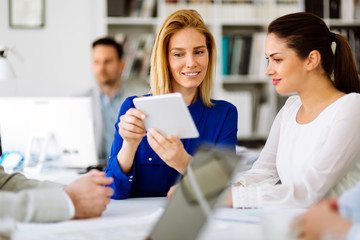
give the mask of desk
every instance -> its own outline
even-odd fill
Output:
[[[128,239],[135,240],[145,238],[161,215],[168,199],[164,198],[137,198],[139,199],[116,200],[112,200],[101,217],[97,218],[80,220],[73,220],[56,223],[17,223],[17,229],[13,236],[12,240],[40,240],[44,239],[49,240],[83,240],[87,239],[96,240],[117,240],[119,239],[124,240]]]
[[[291,226],[295,217],[305,212],[307,209],[243,209],[221,208],[216,211],[202,230],[197,240],[216,240],[220,239],[239,240],[293,240],[297,239],[297,232]]]
[[[94,240],[115,240],[122,239],[120,240],[132,239],[130,240],[144,239],[150,232],[152,228],[161,215],[167,202],[167,198],[135,198],[124,200],[112,200],[101,217],[92,219],[80,220],[73,220],[57,223],[38,224],[30,223],[17,223],[17,229],[13,236],[13,240],[36,240],[40,239],[55,240],[85,240],[89,239]],[[224,208],[217,210],[208,223],[204,227],[198,239],[201,240],[214,240],[225,239],[230,240],[234,239],[241,240],[263,240],[263,230],[261,222],[261,215],[265,213],[278,216],[285,216],[285,215],[273,214],[275,210],[244,210]],[[293,216],[302,212],[303,210],[294,209],[282,211],[286,216]],[[280,240],[281,231],[275,227],[270,234],[276,239]],[[282,222],[278,222],[280,226],[287,227],[283,220],[286,218],[281,218]]]

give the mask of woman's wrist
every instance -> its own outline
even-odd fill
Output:
[[[192,156],[190,154],[186,153],[185,160],[182,162],[184,163],[183,166],[179,167],[179,169],[175,169],[181,174],[184,174],[186,170],[188,165],[189,165],[192,158]]]
[[[117,159],[120,167],[122,171],[126,174],[128,174],[130,171],[133,164],[135,154],[139,145],[139,142],[138,144],[130,143],[124,140],[123,144],[117,156]]]

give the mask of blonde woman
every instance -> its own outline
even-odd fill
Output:
[[[225,101],[210,99],[216,59],[216,48],[213,36],[207,28],[198,12],[188,9],[176,11],[165,19],[157,35],[153,49],[151,64],[151,90],[149,95],[156,95],[177,92],[181,93],[190,112],[200,134],[199,138],[193,139],[180,139],[172,135],[164,136],[154,129],[145,132],[143,121],[146,116],[140,111],[134,108],[133,100],[136,96],[126,99],[120,110],[110,157],[105,172],[114,178],[112,186],[115,192],[112,198],[121,199],[132,197],[149,197],[166,196],[169,190],[177,181],[186,168],[199,144],[204,143],[229,148],[235,151],[237,128],[237,110],[233,105]]]

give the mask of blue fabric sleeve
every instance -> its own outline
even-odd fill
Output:
[[[350,230],[347,236],[347,240],[359,240],[360,238],[360,224],[354,224]]]
[[[231,104],[228,105],[230,105],[224,120],[222,124],[221,131],[220,129],[221,134],[218,139],[216,145],[220,148],[225,148],[235,152],[236,145],[237,141],[238,114],[237,110],[235,106]]]
[[[360,224],[360,184],[359,182],[356,186],[343,193],[338,199],[339,211],[342,217],[346,218],[347,219],[352,222]]]
[[[115,178],[113,182],[110,186],[114,189],[114,194],[111,198],[118,199],[125,199],[129,197],[131,189],[132,183],[135,173],[134,166],[131,170],[130,173],[126,175],[121,169],[117,159],[117,155],[120,150],[122,146],[123,140],[119,133],[119,129],[118,125],[120,121],[120,116],[126,113],[129,109],[134,107],[133,102],[134,97],[130,97],[125,100],[120,109],[117,122],[116,121],[115,127],[114,140],[112,145],[110,158],[109,158],[107,167],[105,168],[106,176]]]

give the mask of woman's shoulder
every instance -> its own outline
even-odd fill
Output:
[[[360,102],[360,94],[358,93],[351,93],[344,95],[342,98],[346,101],[348,101],[358,103]]]
[[[135,98],[142,97],[150,96],[152,94],[146,94],[144,95],[137,95],[129,96],[124,100],[122,104],[121,109],[125,111],[126,110],[130,108],[134,107],[133,101]]]
[[[214,105],[213,104],[213,108],[218,109],[236,109],[235,105],[234,105],[231,103],[227,101],[223,100],[217,100],[211,99],[211,101]]]
[[[360,94],[358,93],[350,93],[345,95],[340,98],[333,104],[331,105],[334,105],[334,109],[341,109],[341,111],[345,111],[343,110],[348,109],[352,112],[354,109],[359,108],[360,108]]]
[[[300,97],[297,95],[292,95],[288,97],[285,102],[284,107],[287,108],[296,108],[303,104],[302,103]]]
[[[144,97],[151,96],[151,94],[146,94],[144,95],[137,95],[129,96],[124,100],[124,104],[125,102],[129,103],[132,103],[133,99],[141,97]]]

